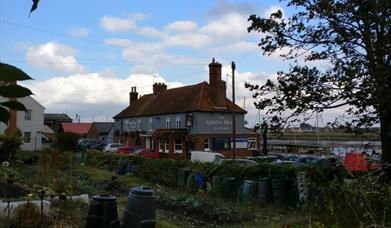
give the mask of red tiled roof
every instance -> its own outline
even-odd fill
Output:
[[[230,100],[226,98],[226,105],[225,109],[220,107],[215,107],[209,98],[209,84],[205,81],[198,84],[176,88],[166,90],[161,92],[157,95],[149,94],[143,96],[118,114],[114,118],[130,117],[135,116],[143,116],[164,114],[177,113],[200,111],[201,112],[232,112],[233,104]],[[236,113],[245,113],[247,112],[235,104],[235,109]]]
[[[61,123],[61,125],[64,133],[65,132],[66,132],[78,134],[82,135],[83,134],[87,134],[89,130],[92,125],[92,123],[72,123],[65,122]]]

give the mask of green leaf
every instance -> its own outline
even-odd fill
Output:
[[[2,122],[6,124],[7,126],[8,122],[9,118],[10,118],[10,114],[9,111],[2,107],[0,107],[0,122]]]
[[[5,102],[1,102],[0,105],[4,106],[10,109],[20,111],[25,111],[27,110],[25,106],[21,103],[17,101],[7,101]]]
[[[32,93],[28,88],[26,88],[19,85],[11,84],[9,85],[0,87],[0,96],[6,97],[9,98],[18,98],[25,97],[33,94]]]
[[[19,81],[28,80],[33,79],[23,71],[11,65],[3,63],[0,62],[0,81],[6,82]]]

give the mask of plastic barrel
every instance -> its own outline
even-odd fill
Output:
[[[271,179],[267,178],[260,177],[258,180],[258,200],[262,203],[268,203],[272,201],[272,192],[271,187],[270,180]]]
[[[222,180],[222,195],[225,199],[234,200],[236,199],[236,192],[235,178],[233,177],[227,177]]]
[[[216,195],[221,195],[222,193],[222,187],[223,189],[222,182],[222,177],[220,176],[213,176],[212,179],[212,192]]]
[[[86,224],[86,228],[120,228],[120,223],[118,219],[116,197],[111,195],[94,195],[90,203],[87,220]]]
[[[280,206],[284,206],[288,205],[290,201],[289,194],[289,187],[290,189],[289,181],[285,179],[273,179],[271,180],[273,199],[275,205]]]
[[[190,173],[190,170],[182,168],[178,170],[177,179],[178,177],[178,186],[183,187],[181,188],[186,188],[187,184],[187,180]]]
[[[144,228],[155,227],[155,212],[156,210],[153,197],[153,190],[149,188],[143,187],[135,187],[130,190],[128,196],[127,203],[124,210],[123,214],[122,227],[131,228]]]
[[[254,181],[249,180],[245,180],[242,185],[240,193],[240,198],[242,202],[250,202],[254,197],[254,189],[255,185]]]

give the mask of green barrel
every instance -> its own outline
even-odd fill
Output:
[[[236,190],[236,185],[235,180],[237,180],[233,177],[226,177],[224,178],[223,178],[221,183],[222,189],[222,194],[223,198],[231,200],[235,200],[236,198],[237,191]]]
[[[258,182],[258,200],[262,203],[270,203],[272,200],[272,192],[271,188],[270,179],[269,178],[259,177]]]
[[[180,168],[182,169],[179,169],[177,174],[178,186],[182,188],[183,189],[185,189],[187,185],[187,180],[190,174],[190,170],[185,168]]]
[[[221,196],[223,191],[221,190],[223,189],[222,182],[223,178],[220,176],[213,176],[212,179],[212,191],[215,195],[219,195]]]
[[[86,228],[120,228],[120,223],[118,219],[117,206],[116,201],[116,197],[111,195],[94,195],[90,203],[87,220],[86,224]]]
[[[285,206],[289,205],[290,201],[289,194],[290,187],[290,183],[289,180],[283,179],[273,179],[271,180],[272,190],[273,200],[276,206]]]
[[[155,227],[156,219],[156,210],[154,202],[153,194],[153,190],[149,188],[143,187],[135,187],[130,190],[125,208],[123,214],[121,228],[144,228]]]
[[[250,202],[253,198],[254,200],[255,192],[255,182],[250,180],[245,180],[242,185],[241,188],[240,194],[240,198],[242,202]]]

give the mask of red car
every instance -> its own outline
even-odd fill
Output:
[[[144,148],[139,146],[131,146],[127,147],[122,147],[118,148],[117,153],[123,155],[128,155],[133,156],[137,155],[150,158],[160,158],[160,154],[149,149]]]

